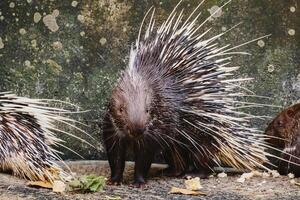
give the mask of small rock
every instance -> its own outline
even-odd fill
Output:
[[[66,185],[63,181],[55,180],[53,183],[53,192],[59,193],[63,193],[66,189]]]
[[[290,179],[290,183],[294,185],[296,182],[293,178],[291,181]]]
[[[291,180],[292,179],[296,177],[295,176],[293,173],[289,173],[288,176]]]
[[[242,183],[246,182],[245,181],[245,178],[243,177],[241,177],[237,179],[237,182]]]
[[[275,178],[280,177],[280,175],[277,170],[271,170],[270,172],[273,177]]]
[[[196,178],[190,178],[192,179],[185,180],[185,185],[186,189],[196,191],[194,190],[198,190],[202,189],[201,183],[200,182],[200,178],[198,177],[194,177]]]
[[[220,173],[216,176],[219,178],[223,178],[227,177],[227,174],[223,172],[221,173]]]

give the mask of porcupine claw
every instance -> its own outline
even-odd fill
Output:
[[[141,176],[137,178],[136,179],[132,185],[133,187],[140,188],[144,188],[146,184],[146,182],[142,176]]]
[[[108,185],[116,185],[114,186],[121,185],[122,184],[122,180],[118,180],[114,177],[112,178],[110,178],[107,182]]]

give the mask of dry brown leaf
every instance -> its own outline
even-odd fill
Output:
[[[172,187],[170,191],[167,193],[172,194],[178,194],[193,195],[205,195],[207,194],[202,192],[196,191],[194,191],[186,189],[174,187]]]
[[[27,186],[36,187],[40,187],[45,188],[52,189],[53,187],[52,183],[51,183],[47,181],[29,181],[28,183],[27,181]]]
[[[298,186],[300,186],[300,183],[298,182],[293,183]]]

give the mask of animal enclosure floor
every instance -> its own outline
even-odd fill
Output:
[[[202,192],[207,193],[207,196],[193,196],[168,194],[168,192],[172,186],[184,188],[184,179],[178,178],[156,177],[152,175],[162,168],[162,165],[153,165],[151,171],[150,179],[144,189],[134,188],[128,185],[132,181],[133,163],[127,163],[125,178],[125,184],[121,186],[106,186],[104,192],[91,193],[85,194],[72,193],[60,194],[56,194],[51,191],[52,190],[31,188],[26,186],[26,181],[17,178],[7,174],[0,174],[0,199],[3,200],[7,199],[11,200],[18,199],[38,199],[42,200],[47,199],[61,200],[65,199],[70,200],[88,199],[92,200],[101,199],[109,199],[106,197],[114,197],[118,196],[122,199],[172,199],[176,200],[211,199],[219,200],[230,199],[244,200],[247,199],[292,199],[290,200],[300,199],[300,186],[294,185],[290,183],[290,178],[283,176],[277,178],[269,177],[264,178],[260,177],[253,177],[243,183],[239,183],[236,181],[239,175],[231,176],[223,178],[216,178],[216,177],[200,180],[203,187]],[[70,162],[67,162],[71,169],[78,174],[95,174],[109,176],[109,167],[106,161],[74,161]],[[300,177],[294,180],[300,183]]]

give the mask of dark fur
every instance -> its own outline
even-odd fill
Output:
[[[285,161],[276,160],[278,167],[279,172],[282,174],[294,173],[296,176],[300,176],[300,167],[291,163],[287,162],[290,161],[295,163],[300,164],[300,160],[289,155],[288,154],[298,157],[300,157],[300,103],[299,103],[284,109],[278,114],[269,125],[266,130],[266,134],[270,136],[276,137],[269,140],[270,143],[275,147],[280,149],[284,151],[284,152],[279,156],[288,161]],[[290,150],[285,153],[285,149],[292,149]]]

